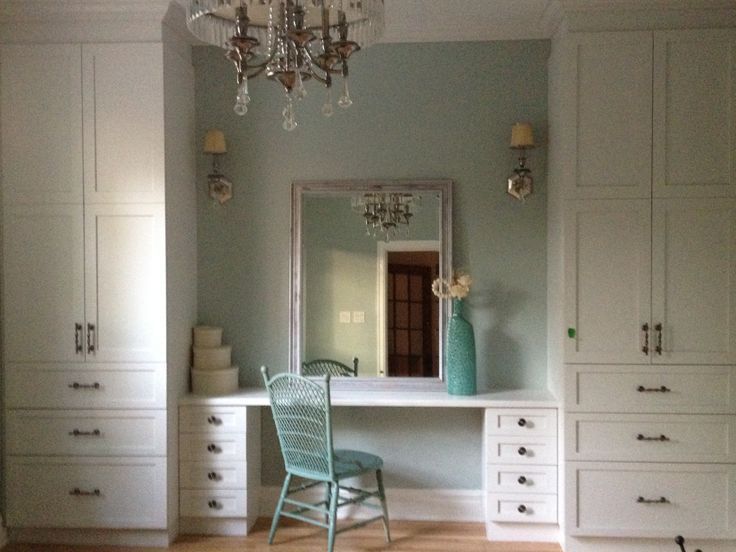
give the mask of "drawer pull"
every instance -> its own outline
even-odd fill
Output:
[[[101,436],[101,432],[99,429],[95,429],[91,431],[83,431],[78,429],[74,429],[74,430],[67,433],[71,436],[77,437],[82,436]]]
[[[209,501],[208,502],[208,507],[211,509],[222,509],[222,504],[215,500],[211,500]]]
[[[214,444],[210,444],[207,446],[207,450],[211,453],[217,453],[221,452],[221,448]]]
[[[525,418],[520,418],[517,423],[519,427],[525,427],[527,424],[527,422]]]
[[[642,351],[645,355],[649,355],[649,334],[650,328],[648,323],[644,323],[641,328],[641,329],[644,334],[644,344],[642,347]]]
[[[663,327],[662,323],[657,323],[654,328],[657,333],[657,343],[655,347],[656,353],[661,356],[663,351],[663,347],[662,343],[663,337]]]
[[[87,354],[95,354],[96,329],[95,325],[91,323],[87,323]]]
[[[90,496],[99,497],[101,496],[101,492],[98,488],[91,491],[85,491],[76,487],[70,491],[69,490],[69,495],[74,496],[83,497]]]
[[[68,388],[76,390],[100,390],[102,386],[97,382],[90,384],[84,384],[76,382],[72,382],[74,383],[68,384]]]
[[[522,504],[518,506],[517,509],[518,512],[523,514],[527,512],[527,507],[523,504]]]
[[[639,496],[636,502],[642,504],[668,504],[671,502],[665,497],[661,497],[657,499],[647,499],[642,496]]]
[[[681,552],[686,552],[684,545],[685,543],[685,539],[681,536],[679,535],[675,537],[675,542],[679,547]],[[697,549],[693,552],[702,552],[702,550],[698,549]]]
[[[526,448],[522,446],[517,451],[519,455],[523,456],[527,455],[527,451],[528,452]]]
[[[642,434],[638,434],[636,438],[640,441],[647,441],[666,442],[670,441],[670,438],[663,434],[660,435],[655,437],[649,437]]]
[[[75,323],[75,354],[79,354],[83,353],[82,332],[83,326],[79,323]]]
[[[526,477],[522,475],[517,480],[520,485],[524,485],[527,483],[527,479]]]
[[[207,475],[208,479],[211,481],[217,481],[221,479],[218,473],[216,472],[209,472]]]
[[[208,416],[207,418],[207,422],[211,425],[221,425],[222,423],[222,419],[215,416]]]
[[[667,393],[672,391],[664,385],[657,388],[647,388],[641,385],[637,386],[637,391],[641,393]]]

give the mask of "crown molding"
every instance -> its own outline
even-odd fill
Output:
[[[91,20],[103,20],[108,21],[118,19],[131,20],[157,18],[161,21],[170,4],[170,0],[3,0],[0,4],[0,22],[31,23],[38,23],[54,21]]]

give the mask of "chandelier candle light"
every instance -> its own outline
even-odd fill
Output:
[[[245,115],[251,99],[248,90],[248,80],[262,74],[280,84],[285,93],[286,105],[282,112],[284,129],[290,131],[297,127],[294,102],[306,96],[305,80],[314,79],[326,87],[326,98],[321,112],[328,117],[333,114],[332,97],[333,76],[342,76],[342,89],[338,104],[342,109],[352,105],[348,83],[349,70],[348,61],[353,53],[376,42],[384,31],[384,0],[189,0],[187,11],[187,26],[194,35],[202,41],[222,47],[227,51],[226,56],[235,64],[237,88],[234,111],[239,115]]]
[[[421,200],[420,196],[409,193],[387,191],[389,192],[370,192],[353,197],[352,206],[355,211],[361,213],[365,221],[366,229],[366,235],[376,238],[382,238],[387,242],[396,237],[403,228],[408,236],[409,223],[414,214],[412,210],[416,211]]]

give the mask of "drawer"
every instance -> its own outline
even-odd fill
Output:
[[[508,464],[525,465],[529,464],[552,465],[557,465],[557,437],[529,437],[507,436],[491,436],[486,438],[487,454],[486,460],[488,464]]]
[[[246,407],[219,407],[181,406],[179,410],[179,433],[208,433],[212,434],[227,433],[246,433]]]
[[[487,498],[487,507],[486,516],[489,521],[520,523],[557,523],[557,494],[502,494],[490,493]]]
[[[486,491],[493,493],[533,493],[538,494],[557,493],[557,466],[540,466],[536,465],[520,466],[510,465],[506,466],[488,465],[486,469]]]
[[[201,462],[181,461],[179,473],[180,481],[180,487],[186,489],[247,489],[246,465],[245,461],[237,462]]]
[[[692,462],[734,462],[736,458],[736,416],[717,415],[597,414],[569,414],[566,420],[566,458],[570,460],[636,461]]]
[[[9,410],[7,414],[7,452],[13,455],[60,455],[93,456],[164,456],[166,452],[166,412],[162,410],[124,411],[74,410]]]
[[[87,458],[9,457],[7,465],[6,487],[7,499],[7,526],[12,527],[143,529],[166,529],[166,473],[165,458],[91,459]]]
[[[247,490],[216,490],[212,491],[202,490],[181,490],[180,495],[180,517],[247,517]]]
[[[166,408],[166,387],[165,364],[92,364],[88,365],[72,364],[8,364],[5,373],[5,405],[10,408],[102,408],[109,409],[126,408],[135,409]]]
[[[181,434],[179,448],[181,461],[240,461],[246,463],[246,434],[227,434],[211,436],[206,434]]]
[[[578,365],[567,365],[565,370],[566,406],[567,411],[590,412],[621,412],[630,413],[639,412],[662,413],[736,413],[736,372],[730,366],[675,366],[659,367],[602,365],[598,366]]]
[[[485,409],[485,435],[544,436],[557,436],[557,409],[519,409],[509,408],[507,409]]]
[[[734,492],[736,476],[736,468],[727,465],[683,464],[604,463],[574,462],[566,466],[567,528],[570,534],[584,536],[670,537],[681,533],[691,538],[736,538],[736,508]]]

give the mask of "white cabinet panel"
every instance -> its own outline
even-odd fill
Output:
[[[565,214],[565,279],[567,335],[565,339],[565,360],[572,363],[648,363],[648,355],[643,351],[644,341],[642,325],[648,322],[650,317],[650,202],[646,200],[583,200],[568,202]]]
[[[557,434],[557,422],[556,409],[489,409],[485,410],[485,431],[487,435],[553,436]]]
[[[238,462],[191,462],[183,459],[180,463],[180,485],[182,489],[247,489],[246,462],[242,460]]]
[[[246,434],[229,434],[213,436],[205,434],[181,434],[179,443],[180,457],[184,459],[198,461],[242,461],[246,456]]]
[[[670,539],[673,535],[682,534],[692,538],[736,538],[736,500],[735,490],[736,470],[733,465],[675,464],[581,463],[568,463],[566,479],[568,503],[566,507],[567,529],[569,534],[583,536],[662,537]]]
[[[166,404],[166,364],[106,364],[84,363],[74,364],[52,363],[33,364],[7,364],[5,372],[5,405],[9,408],[57,408],[72,409],[95,408],[130,408],[135,409],[164,408]]]
[[[78,44],[24,45],[3,45],[0,49],[0,111],[2,118],[0,129],[0,144],[3,187],[3,201],[7,205],[23,202],[46,203],[82,203],[82,105],[81,82],[81,48]]]
[[[12,527],[166,529],[166,458],[97,459],[66,457],[61,458],[41,457],[10,457],[7,467],[7,524]]]
[[[557,523],[557,496],[545,494],[536,495],[532,494],[521,495],[517,494],[490,494],[487,501],[488,507],[487,518],[492,521],[518,523]]]
[[[658,462],[719,462],[723,463],[736,461],[736,417],[724,415],[691,415],[619,414],[571,414],[566,417],[566,459],[571,460],[590,460]]]
[[[87,356],[99,362],[165,361],[165,280],[164,205],[88,205],[85,211],[86,294],[87,346]]]
[[[652,290],[654,339],[661,342],[662,352],[651,357],[654,363],[689,364],[736,364],[736,199],[655,199],[653,215]],[[657,334],[657,324],[662,324],[662,331]]]
[[[164,410],[135,411],[131,410],[86,410],[70,411],[48,410],[9,410],[7,414],[7,452],[12,455],[63,455],[86,456],[164,456],[166,452],[166,414]]]
[[[671,366],[570,365],[566,366],[565,383],[566,410],[576,412],[641,412],[664,413],[736,413],[736,374],[732,366]]]
[[[736,32],[732,29],[711,30],[656,32],[654,36],[654,98],[654,171],[653,192],[656,197],[689,196],[736,196],[736,77]]]
[[[247,490],[215,490],[211,491],[193,490],[182,490],[180,496],[180,515],[184,517],[231,517],[247,517]]]
[[[83,225],[81,205],[18,205],[5,208],[4,216],[4,302],[5,330],[4,355],[6,361],[32,362],[37,361],[71,361],[85,359],[82,347],[82,326],[84,318]],[[75,335],[79,346],[75,346]]]
[[[84,83],[85,203],[139,203],[162,202],[164,198],[164,168],[163,57],[161,44],[86,44],[82,46]]]
[[[486,468],[486,491],[493,493],[512,493],[557,494],[557,466],[547,466],[529,465],[525,466],[489,465]]]
[[[487,462],[497,464],[516,464],[520,465],[533,464],[557,464],[557,437],[492,436],[487,438]]]
[[[246,409],[242,407],[192,406],[181,406],[179,412],[179,427],[181,433],[205,433],[214,435],[222,433],[246,433]]]

